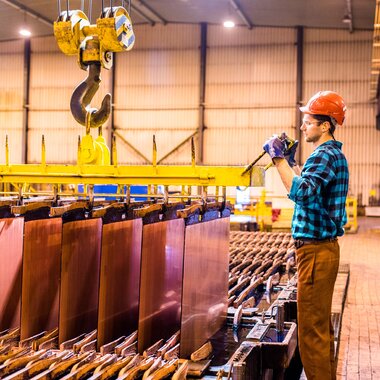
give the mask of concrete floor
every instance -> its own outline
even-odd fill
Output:
[[[340,340],[337,375],[337,379],[380,379],[380,218],[363,217],[359,219],[359,229],[357,234],[347,234],[340,239],[341,251],[341,262],[350,263],[350,280],[344,312]]]

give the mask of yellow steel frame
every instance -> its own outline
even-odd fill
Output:
[[[245,167],[239,166],[234,167],[220,166],[160,166],[140,166],[106,165],[102,166],[90,165],[62,165],[40,164],[15,164],[11,165],[0,165],[0,183],[37,184],[90,184],[151,185],[177,185],[200,186],[264,186],[265,173],[264,168],[256,166],[244,174]]]

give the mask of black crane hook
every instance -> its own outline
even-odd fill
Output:
[[[90,126],[94,128],[102,126],[105,123],[109,116],[111,111],[111,94],[106,94],[99,109],[93,108],[90,107],[90,103],[99,88],[101,80],[100,76],[101,66],[99,62],[88,64],[88,77],[78,85],[71,96],[70,107],[72,113],[76,121],[82,125],[87,126],[86,119],[89,112],[91,115]]]

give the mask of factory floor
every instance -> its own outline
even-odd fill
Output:
[[[359,231],[355,234],[347,234],[340,239],[341,249],[341,262],[346,262],[350,264],[350,280],[344,313],[340,339],[340,344],[337,369],[338,379],[380,379],[380,218],[372,217],[361,217],[359,221]]]

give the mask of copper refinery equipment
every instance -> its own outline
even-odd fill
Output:
[[[5,164],[0,165],[0,183],[3,188],[0,208],[0,379],[132,379],[136,378],[159,379],[172,375],[176,379],[182,379],[191,373],[201,375],[210,364],[208,358],[214,349],[210,343],[232,317],[234,327],[239,327],[248,316],[250,326],[259,325],[249,312],[255,301],[253,293],[265,283],[269,297],[272,286],[278,279],[279,270],[290,260],[291,253],[284,246],[276,252],[266,247],[260,259],[251,252],[245,256],[232,251],[229,265],[229,222],[230,208],[226,200],[226,186],[263,186],[265,169],[251,164],[247,167],[196,166],[193,141],[189,166],[157,166],[155,141],[153,145],[153,164],[149,166],[118,166],[116,144],[112,145],[112,166],[110,162],[110,152],[100,132],[110,113],[111,96],[105,97],[99,110],[89,105],[99,86],[101,69],[111,68],[113,53],[131,50],[135,38],[129,13],[124,7],[110,7],[103,10],[95,25],[91,25],[83,10],[68,10],[61,12],[53,28],[59,48],[66,54],[77,56],[80,67],[88,72],[88,76],[74,91],[71,100],[71,110],[76,121],[85,127],[85,135],[79,140],[77,165],[52,165],[46,163],[44,137],[42,141],[41,164],[16,165],[9,163],[9,149],[7,140]],[[233,355],[227,367],[219,368],[217,378],[227,373],[246,378],[237,360],[243,356],[242,352]],[[264,351],[254,338],[238,349],[251,353],[261,364]],[[287,332],[281,347],[288,350],[294,346],[294,325],[287,325]],[[95,193],[94,185],[116,184],[117,190],[113,195]],[[152,191],[146,195],[131,194],[131,185],[147,185]],[[90,133],[91,128],[98,128],[99,136],[94,140]],[[180,186],[182,190],[172,195],[170,186]],[[272,331],[270,322],[260,329]],[[207,193],[209,186],[216,189],[213,195]],[[67,185],[75,185],[76,191],[68,191]],[[202,190],[193,193],[195,187]]]

